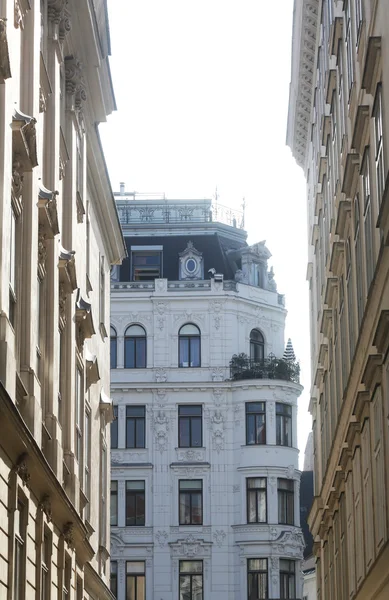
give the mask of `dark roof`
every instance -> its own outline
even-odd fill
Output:
[[[301,475],[300,488],[300,521],[305,543],[304,558],[305,559],[312,554],[313,544],[313,538],[309,530],[307,520],[313,501],[314,496],[313,481],[313,471],[303,471]]]
[[[227,280],[234,279],[234,271],[226,254],[228,249],[235,249],[246,245],[222,236],[217,233],[211,234],[193,235],[129,237],[125,237],[125,241],[127,249],[128,255],[130,257],[131,246],[143,245],[144,246],[163,246],[163,267],[162,276],[171,281],[176,281],[179,277],[179,253],[186,249],[189,241],[191,241],[196,249],[203,254],[204,262],[204,278],[209,279],[208,270],[214,268],[217,273],[222,273]],[[128,258],[124,260],[120,269],[120,281],[130,281],[130,258]]]

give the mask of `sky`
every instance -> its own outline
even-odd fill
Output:
[[[119,191],[119,182],[125,182],[126,191],[165,193],[167,198],[213,198],[217,186],[219,203],[239,209],[244,197],[246,204],[246,226],[249,244],[264,240],[273,256],[268,263],[273,266],[279,293],[285,293],[288,312],[285,337],[291,337],[296,355],[301,365],[301,381],[305,389],[299,401],[298,440],[301,467],[307,437],[311,427],[311,418],[308,412],[310,377],[310,358],[308,285],[306,281],[307,257],[306,181],[285,144],[290,74],[293,0],[266,1],[262,0],[108,0],[111,41],[111,67],[117,105],[117,110],[100,129],[113,190]]]

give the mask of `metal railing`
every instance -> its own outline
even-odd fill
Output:
[[[298,362],[281,358],[276,358],[273,354],[267,358],[260,360],[249,359],[246,355],[241,354],[233,356],[230,362],[230,378],[234,381],[248,379],[276,379],[293,382],[298,384],[300,381],[300,366]]]

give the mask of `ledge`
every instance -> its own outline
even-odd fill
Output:
[[[369,390],[371,386],[376,372],[382,365],[382,354],[377,354],[375,355],[369,355],[366,364],[362,377],[361,381],[366,387]]]
[[[330,271],[336,275],[338,275],[339,268],[339,264],[343,256],[344,252],[344,241],[335,241],[332,245],[332,249],[330,263],[330,268],[329,266]]]
[[[373,88],[374,78],[379,57],[381,53],[381,37],[370,37],[368,43],[365,62],[362,79],[362,88],[366,89],[367,93],[372,94],[374,92]]]
[[[389,348],[389,310],[382,310],[380,314],[379,318],[372,343],[385,358]]]
[[[45,233],[51,238],[52,238],[59,233],[59,229],[56,197],[59,193],[56,191],[51,191],[47,189],[42,185],[39,187],[38,200],[38,206],[40,219],[40,223],[44,228]]]
[[[12,120],[12,131],[13,153],[23,165],[23,171],[28,172],[38,165],[36,139],[36,119],[25,114],[15,109]]]
[[[358,105],[354,126],[354,131],[352,140],[351,147],[361,154],[363,153],[363,140],[369,124],[369,116],[370,110],[368,105]]]
[[[348,153],[347,155],[341,191],[346,194],[347,198],[351,197],[355,175],[359,173],[359,161],[360,161],[358,153]]]
[[[338,278],[336,277],[328,277],[326,281],[326,285],[324,299],[324,303],[328,305],[328,306],[332,308],[335,293],[338,287]]]
[[[339,236],[342,241],[344,238],[343,236],[347,218],[351,212],[351,200],[340,200],[338,208],[337,218],[335,228],[335,234]]]
[[[87,366],[86,373],[86,379],[87,389],[94,383],[98,383],[96,382],[100,380],[100,375],[98,365],[97,356],[93,354],[85,347],[85,354],[86,368]]]

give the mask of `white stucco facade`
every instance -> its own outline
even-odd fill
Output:
[[[302,386],[291,381],[265,378],[230,379],[229,362],[234,354],[244,353],[250,356],[250,334],[255,328],[264,336],[264,354],[282,357],[284,350],[284,325],[286,313],[282,296],[275,291],[217,277],[211,278],[205,273],[204,279],[195,281],[172,281],[164,277],[146,282],[111,281],[111,326],[115,329],[117,354],[116,368],[111,369],[111,394],[117,410],[117,446],[112,449],[111,475],[115,491],[111,529],[111,557],[118,600],[130,598],[126,576],[128,561],[141,561],[145,566],[145,598],[171,600],[180,598],[180,561],[202,561],[202,598],[217,600],[248,598],[248,559],[266,559],[267,598],[280,598],[280,560],[290,560],[294,569],[295,593],[284,597],[302,598],[302,582],[300,574],[303,540],[299,525],[299,482],[297,438],[297,402]],[[202,512],[201,525],[180,525],[179,506],[179,481],[202,481]],[[179,447],[179,406],[201,406],[202,444],[196,447]],[[201,332],[201,366],[197,368],[178,367],[180,327],[193,323]],[[147,355],[146,368],[125,368],[125,335],[127,328],[134,324],[142,326],[146,335]],[[246,446],[246,404],[265,402],[266,443]],[[143,526],[127,526],[126,487],[128,481],[144,481],[145,517]],[[266,516],[261,522],[248,523],[247,482],[251,478],[263,478],[266,490]],[[129,406],[145,407],[145,447],[129,448],[126,432],[126,411]],[[279,524],[278,487],[280,480],[291,482],[294,496],[292,525]],[[278,408],[285,405],[291,406],[291,446],[277,445]],[[177,253],[187,246],[179,230],[151,224],[147,232],[132,226],[131,236],[157,235],[177,238]],[[226,235],[246,237],[240,230],[212,223],[212,228],[224,230]],[[200,231],[199,225],[186,225],[187,235],[193,230]]]

